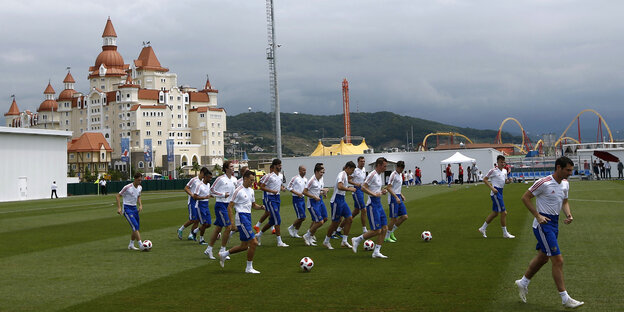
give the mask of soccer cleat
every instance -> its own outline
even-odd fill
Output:
[[[391,237],[387,237],[389,238],[384,239],[384,243],[385,242],[395,243],[396,241],[397,240],[393,240]]]
[[[133,245],[128,245],[128,249],[131,250],[141,250]]]
[[[208,244],[204,241],[206,240],[201,239],[199,242],[200,245],[206,245]]]
[[[372,254],[372,258],[388,258],[388,257],[384,255],[379,252],[375,252]]]
[[[283,242],[278,242],[277,245],[277,247],[289,247],[289,245]]]
[[[307,233],[303,235],[304,242],[306,246],[310,246],[310,241],[309,236]]]
[[[139,250],[143,251],[144,249],[145,251],[145,248],[141,242],[139,242]]]
[[[271,233],[274,234],[276,233],[276,230],[273,228]]]
[[[355,237],[354,236],[351,240],[352,244],[352,249],[354,253],[357,253],[357,248],[360,242],[360,240]]]
[[[367,232],[369,231],[366,229],[366,227],[363,228],[363,233],[362,234],[366,233]]]
[[[301,238],[303,237],[299,235],[296,231],[296,230],[295,228],[294,236],[292,237],[297,238]]]
[[[522,285],[521,280],[516,280],[515,283],[517,285],[520,298],[523,303],[526,303],[526,296],[528,293],[528,289],[527,287]]]
[[[394,233],[393,231],[390,235],[390,238],[396,242],[397,240],[397,239],[394,234]]]
[[[324,242],[323,245],[324,246],[328,248],[329,250],[333,250],[334,249],[331,244],[330,242]]]
[[[209,259],[214,260],[216,259],[213,254],[212,247],[209,246],[204,252],[205,255],[209,257]]]
[[[563,302],[563,306],[567,308],[575,308],[583,305],[585,303],[581,301],[578,301],[570,297],[564,304]]]
[[[482,235],[484,238],[487,238],[486,231],[485,229],[481,228],[478,229],[478,230]]]
[[[182,240],[183,238],[183,231],[179,229],[178,228],[177,234],[179,239]]]
[[[293,230],[294,229],[292,225],[287,228],[287,229],[290,236],[294,238],[295,236]]]
[[[511,233],[507,233],[502,235],[504,236],[502,237],[511,239],[515,238],[515,236],[510,234]]]
[[[352,247],[347,241],[346,241],[342,241],[341,243],[341,247],[353,248]]]
[[[253,228],[256,234],[259,233],[260,229],[258,226],[253,226]]]
[[[256,238],[258,243],[257,246],[261,246],[261,235],[257,235]]]
[[[226,256],[225,257],[225,252],[219,252],[219,255],[218,253],[220,260],[220,266],[223,268],[225,264]]]
[[[246,268],[245,271],[245,273],[258,274],[262,272],[256,270],[253,268]]]
[[[316,243],[317,241],[316,237],[313,235],[312,236],[311,234],[310,239],[312,243]]]
[[[196,234],[192,232],[191,232],[187,238],[189,240],[197,241],[196,240]]]

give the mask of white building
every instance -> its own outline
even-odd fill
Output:
[[[186,86],[178,86],[177,75],[161,65],[152,47],[148,43],[140,52],[137,59],[130,64],[124,64],[124,59],[117,50],[117,35],[110,19],[108,19],[102,36],[103,40],[102,49],[88,73],[90,89],[83,94],[74,90],[75,80],[69,71],[63,82],[65,88],[55,99],[55,90],[49,82],[44,92],[45,98],[36,113],[20,112],[14,100],[5,116],[7,126],[72,131],[74,139],[86,132],[101,132],[113,149],[113,166],[124,171],[126,163],[120,161],[120,144],[122,137],[130,140],[132,165],[147,172],[154,166],[163,167],[166,172],[174,167],[166,162],[166,139],[175,140],[176,166],[191,166],[195,162],[201,165],[222,164],[224,156],[224,133],[226,129],[226,111],[216,106],[218,90],[213,89],[208,79],[201,90]],[[154,164],[143,162],[144,139],[152,139]]]
[[[51,185],[55,180],[58,187],[57,192],[58,197],[67,197],[67,140],[72,136],[71,132],[63,131],[4,127],[0,127],[0,159],[2,159],[0,173],[0,202],[5,201],[30,200],[35,199],[50,198],[51,192]]]

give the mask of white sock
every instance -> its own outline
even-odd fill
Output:
[[[281,236],[277,236],[277,243],[279,244],[283,243],[282,238],[281,240]]]
[[[528,287],[529,283],[530,283],[530,279],[529,279],[524,276],[523,276],[521,280],[521,283],[524,287]]]
[[[129,246],[130,245],[134,246],[134,240],[130,240]]]
[[[387,231],[387,232],[384,239],[388,239],[390,236],[392,232],[391,231]]]
[[[222,250],[218,253],[223,253],[224,255],[224,257],[228,257],[230,254],[229,250],[225,250],[225,251]]]
[[[393,227],[392,232],[394,232],[397,228],[398,230],[398,226],[397,225],[393,225]]]
[[[261,222],[258,221],[255,226],[258,227],[260,227],[261,223]]]
[[[247,261],[247,269],[252,269],[253,267],[253,261]]]
[[[361,235],[355,238],[357,239],[355,240],[359,241],[363,240],[363,235]]]
[[[367,229],[364,225],[362,228],[363,232],[366,232],[367,230]]]
[[[204,239],[203,235],[201,236],[200,237],[200,241],[204,241]]]
[[[213,247],[208,245],[206,250],[210,252],[212,252]]]
[[[179,229],[179,231],[183,231],[185,228],[185,227],[183,224]]]
[[[481,228],[484,230],[488,227],[488,223],[486,222],[485,221]]]
[[[294,225],[292,225],[287,228],[290,230],[294,230]]]
[[[308,229],[305,235],[311,236],[311,233],[309,229]]]
[[[343,233],[342,238],[342,242],[345,243],[347,242],[348,236],[349,235],[344,235]]]
[[[256,237],[260,237],[263,233],[264,232],[260,231],[256,234]]]
[[[192,231],[194,235],[195,234],[199,231],[199,228],[196,228]]]
[[[220,252],[226,251],[226,247],[222,246],[220,248]]]
[[[343,228],[342,230],[342,227],[338,227],[336,231],[338,232],[342,232]]]
[[[562,303],[564,303],[570,299],[570,297],[567,292],[568,291],[563,291],[559,293],[561,297],[562,301]]]
[[[380,253],[380,251],[381,245],[376,244],[374,248],[374,253]]]
[[[275,227],[273,225],[271,228],[271,231],[274,231],[275,229]]]
[[[508,234],[506,226],[503,226],[502,228],[503,234]]]
[[[140,240],[138,240],[139,247],[140,246],[142,245],[142,241]]]
[[[326,236],[324,241],[324,245],[325,244],[329,243],[330,239],[330,237]]]

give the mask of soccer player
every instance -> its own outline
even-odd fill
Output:
[[[319,202],[322,202],[321,193],[322,185],[320,181],[325,173],[325,169],[321,163],[317,163],[314,168],[314,175],[309,180],[303,191],[303,194],[308,197],[308,203],[307,207],[311,217],[312,223],[310,228],[303,236],[305,244],[309,246],[316,246],[316,244],[312,238],[319,227],[324,224],[323,217],[320,211],[321,207]]]
[[[214,182],[210,190],[211,195],[216,198],[214,207],[215,213],[215,221],[213,224],[215,228],[212,234],[205,253],[207,255],[212,259],[213,245],[224,228],[225,230],[221,236],[222,242],[220,251],[226,250],[226,245],[229,239],[230,233],[229,227],[231,223],[228,212],[228,205],[231,199],[231,195],[233,194],[237,180],[233,175],[233,164],[229,161],[225,161],[223,164],[223,169],[225,173],[217,178]]]
[[[355,187],[356,191],[352,193],[354,204],[354,208],[352,212],[352,218],[354,218],[359,214],[361,209],[363,211],[360,217],[362,226],[362,233],[367,233],[366,222],[366,207],[364,199],[364,194],[362,191],[361,187],[366,177],[366,173],[364,169],[365,159],[362,155],[357,158],[357,167],[349,177],[349,183]],[[342,229],[345,225],[343,220],[343,224],[338,228],[337,232],[340,234]]]
[[[289,183],[287,188],[292,194],[292,201],[295,212],[297,219],[293,223],[288,229],[290,236],[294,238],[301,238],[298,233],[298,231],[306,217],[305,212],[305,199],[303,191],[308,181],[305,177],[306,173],[306,168],[301,164],[298,169],[299,170],[299,174],[293,177]]]
[[[196,235],[199,222],[199,217],[197,214],[196,201],[193,197],[193,192],[197,186],[201,184],[205,173],[209,171],[206,167],[202,167],[197,177],[193,177],[187,184],[184,188],[184,190],[188,195],[187,205],[188,211],[188,220],[178,229],[177,234],[179,239],[182,240],[183,238],[183,230],[190,225],[192,225],[191,232],[189,233],[188,240],[196,240]]]
[[[272,160],[273,170],[273,174],[268,177],[265,182],[260,184],[260,189],[267,193],[267,198],[266,202],[268,205],[267,210],[270,214],[268,223],[257,234],[258,245],[261,245],[261,238],[263,233],[274,225],[278,248],[279,247],[290,247],[282,241],[280,228],[281,224],[280,207],[281,203],[280,192],[283,188],[282,184],[282,180],[279,175],[282,167],[281,160],[277,159]]]
[[[558,221],[560,212],[562,209],[566,217],[563,224],[570,224],[573,220],[568,200],[569,184],[566,179],[572,174],[574,167],[573,161],[564,156],[559,158],[555,161],[555,172],[551,175],[537,181],[522,195],[522,201],[535,218],[533,222],[533,231],[537,241],[537,254],[531,261],[523,277],[515,282],[518,288],[521,300],[525,303],[529,284],[532,277],[550,260],[552,264],[552,275],[562,300],[563,307],[575,308],[584,304],[584,302],[576,300],[570,297],[566,290],[563,272],[563,257],[557,241],[558,235]],[[532,204],[532,197],[536,197],[536,204]]]
[[[247,166],[244,166],[239,169],[239,173],[240,177],[237,181],[235,187],[241,186],[243,183],[244,177],[244,173],[248,170],[249,170]]]
[[[405,198],[401,191],[400,174],[404,171],[405,167],[404,161],[398,161],[396,165],[396,169],[390,176],[387,189],[388,193],[389,212],[390,218],[390,222],[389,227],[392,228],[386,232],[384,242],[394,242],[398,241],[394,235],[394,232],[408,217],[405,204]]]
[[[229,218],[234,220],[240,236],[241,244],[228,250],[219,251],[220,264],[223,268],[225,264],[225,260],[229,259],[229,255],[244,251],[247,251],[247,265],[244,273],[260,274],[261,273],[253,268],[253,259],[256,247],[258,244],[252,227],[251,218],[251,209],[264,210],[264,206],[257,205],[255,202],[254,191],[251,187],[255,179],[255,172],[248,170],[243,174],[243,185],[236,188],[228,205],[228,210]],[[230,225],[229,230],[234,231],[234,225]]]
[[[260,231],[260,227],[262,224],[270,215],[269,211],[267,210],[261,217],[257,223],[253,227],[256,233],[256,234]],[[271,164],[269,170],[269,172],[261,177],[259,182],[258,185],[260,185],[264,184],[266,180],[269,176],[273,174],[274,166],[275,165]],[[263,206],[268,207],[268,205],[266,201],[267,199],[267,192],[262,191],[262,200]]]
[[[383,189],[383,176],[387,166],[387,160],[383,157],[379,157],[375,163],[375,169],[367,177],[362,186],[362,190],[369,195],[367,206],[367,211],[369,223],[371,230],[357,237],[352,237],[352,249],[355,253],[359,244],[365,240],[377,236],[377,240],[372,257],[375,258],[389,258],[380,252],[380,251],[384,238],[387,232],[387,218],[382,206],[380,197],[388,192],[385,187]]]
[[[211,226],[211,216],[209,206],[209,200],[212,196],[210,194],[210,185],[209,181],[212,179],[212,173],[207,169],[203,176],[202,183],[197,184],[196,189],[192,192],[194,193],[193,197],[196,201],[196,206],[197,214],[199,218],[199,224],[202,224],[199,228],[200,237],[199,244],[202,245],[206,245],[204,238],[205,229]]]
[[[503,201],[503,188],[505,184],[509,184],[512,180],[507,175],[507,170],[505,169],[505,158],[502,154],[497,157],[497,162],[495,167],[489,171],[487,175],[483,179],[484,184],[490,188],[490,195],[492,202],[492,211],[486,218],[485,223],[477,230],[485,237],[487,237],[486,232],[487,226],[491,223],[494,218],[500,214],[500,221],[504,238],[515,238],[515,236],[510,234],[507,230],[506,223],[506,218],[507,214],[504,202]]]
[[[135,173],[133,183],[128,184],[116,195],[117,207],[118,205],[117,213],[124,216],[130,225],[132,230],[131,235],[131,239],[127,249],[131,250],[143,250],[143,247],[139,231],[140,225],[139,213],[142,211],[142,203],[140,198],[142,187],[141,185],[142,177],[141,173]],[[135,247],[133,243],[138,240],[139,248]],[[123,196],[123,210],[120,201],[120,197]],[[137,201],[138,203],[138,209],[137,206]]]
[[[347,241],[353,218],[349,207],[345,200],[346,191],[354,192],[357,190],[353,187],[348,187],[348,177],[352,175],[356,167],[355,163],[348,161],[345,165],[342,171],[338,174],[332,197],[330,201],[331,211],[331,218],[332,222],[328,229],[323,245],[329,249],[334,249],[331,245],[330,238],[340,223],[341,218],[344,218],[343,225],[344,223],[341,236],[342,240],[341,245],[343,247],[353,248]]]

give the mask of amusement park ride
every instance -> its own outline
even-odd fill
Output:
[[[602,125],[606,128],[608,135],[608,142],[614,143],[611,131],[607,123],[601,115],[596,111],[592,109],[586,109],[578,113],[563,132],[561,136],[550,146],[545,146],[545,142],[541,139],[533,145],[521,124],[517,119],[510,117],[503,120],[500,126],[494,141],[494,144],[503,144],[501,135],[503,127],[507,121],[514,121],[519,127],[522,133],[522,142],[520,145],[509,143],[522,154],[544,155],[544,147],[561,148],[561,145],[571,141],[577,144],[581,144],[580,116],[585,113],[590,112],[594,114],[598,117],[598,126],[596,142],[600,142],[603,138]],[[445,136],[449,137],[449,144],[453,144],[453,137],[460,137],[464,139],[469,143],[473,143],[469,138],[462,134],[454,132],[437,132],[428,134],[423,140],[419,147],[419,150],[427,150],[427,139],[432,136],[436,136],[437,142],[439,144],[439,136]],[[566,135],[567,132],[576,120],[577,125],[578,140]]]

